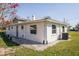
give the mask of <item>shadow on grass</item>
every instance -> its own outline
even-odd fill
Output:
[[[18,46],[20,45],[16,43],[9,39],[8,38],[5,34],[5,32],[0,32],[0,35],[3,40],[8,47],[17,46]]]

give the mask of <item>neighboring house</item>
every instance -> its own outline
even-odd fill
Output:
[[[36,19],[32,20],[19,23],[15,23],[10,25],[6,27],[6,35],[8,35],[10,37],[16,37],[18,39],[19,38],[27,40],[27,39],[30,40],[42,43],[50,43],[55,41],[59,39],[62,39],[62,33],[67,33],[68,26],[66,26],[68,25],[62,22],[57,21],[50,18],[43,18],[45,19],[41,19],[35,20]]]

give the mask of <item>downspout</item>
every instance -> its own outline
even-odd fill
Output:
[[[61,39],[61,33],[62,35],[61,30],[61,24],[59,24],[59,39]]]
[[[44,44],[48,44],[47,37],[47,25],[45,21],[44,23]]]
[[[18,38],[18,24],[16,24],[16,38]],[[16,19],[16,23],[18,23],[18,19]]]
[[[18,38],[18,25],[16,25],[16,38]]]

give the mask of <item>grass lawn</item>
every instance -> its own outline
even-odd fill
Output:
[[[0,31],[0,48],[3,47],[15,47],[19,46],[19,45],[13,42],[6,37],[3,31]]]
[[[23,56],[28,55],[33,56],[31,55],[40,56],[56,56],[54,55],[61,56],[74,56],[79,55],[79,32],[71,32],[69,33],[71,36],[70,40],[71,39],[70,41],[66,41],[60,42],[53,46],[48,48],[49,49],[47,49],[43,51],[37,51],[29,49],[24,48],[18,49],[16,51],[15,55],[20,55],[18,56],[22,55]]]
[[[61,56],[71,56],[69,55],[74,56],[75,56],[79,55],[79,32],[71,32],[69,33],[71,36],[70,40],[71,39],[70,41],[65,41],[67,40],[63,41],[62,41],[51,47],[50,47],[47,49],[43,51],[37,51],[30,49],[26,48],[22,48],[18,45],[10,41],[5,38],[2,37],[4,37],[1,33],[0,36],[1,34],[0,43],[0,47],[13,47],[18,48],[20,49],[16,49],[16,53],[13,55],[20,56],[34,56],[32,55],[37,56],[56,56],[54,55]]]

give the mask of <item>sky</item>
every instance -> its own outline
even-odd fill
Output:
[[[73,28],[78,22],[79,24],[79,4],[77,3],[22,3],[21,5],[20,3],[17,11],[17,15],[21,17],[21,18],[25,18],[29,17],[32,18],[32,15],[35,15],[36,18],[42,18],[46,16],[49,16],[53,19],[61,21],[64,21],[64,17],[65,18],[67,23],[69,23]]]

